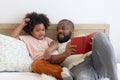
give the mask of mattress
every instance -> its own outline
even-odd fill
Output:
[[[57,80],[57,79],[55,79],[53,76],[50,75],[46,75],[46,74],[36,74],[36,73],[31,73],[31,72],[2,72],[0,73],[0,80]],[[118,80],[120,80],[120,63],[119,64],[117,64],[117,67],[118,67],[117,73],[118,73],[118,77],[119,77],[119,79]],[[106,80],[106,79],[102,79],[102,80]],[[108,79],[107,80],[108,80]]]

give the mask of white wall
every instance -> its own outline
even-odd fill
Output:
[[[0,23],[20,23],[22,19],[23,17],[24,19],[25,14],[29,12],[33,12],[33,11],[47,14],[51,21],[51,23],[56,23],[60,20],[64,18],[70,19],[71,20],[75,23],[94,23],[100,24],[98,23],[105,23],[110,24],[110,38],[116,53],[116,59],[120,61],[120,37],[119,33],[120,29],[120,9],[120,0],[0,0]]]

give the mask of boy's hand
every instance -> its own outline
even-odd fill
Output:
[[[49,60],[51,57],[51,52],[48,50],[45,51],[43,57],[44,55],[44,60]]]
[[[22,25],[25,26],[27,25],[30,20],[30,18],[24,18],[22,22]]]

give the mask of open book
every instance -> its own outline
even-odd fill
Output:
[[[71,38],[71,43],[72,45],[76,45],[77,46],[76,49],[76,53],[74,54],[84,54],[92,50],[92,44],[91,46],[93,36],[97,33],[94,33],[96,32],[92,33],[86,36],[76,37]]]

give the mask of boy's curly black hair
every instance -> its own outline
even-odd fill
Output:
[[[50,25],[50,21],[49,20],[45,14],[39,14],[35,12],[30,13],[26,14],[25,18],[30,18],[30,21],[28,23],[23,29],[25,32],[31,35],[31,33],[33,30],[35,25],[39,24],[43,24],[45,26],[45,30],[47,30],[48,26]]]

